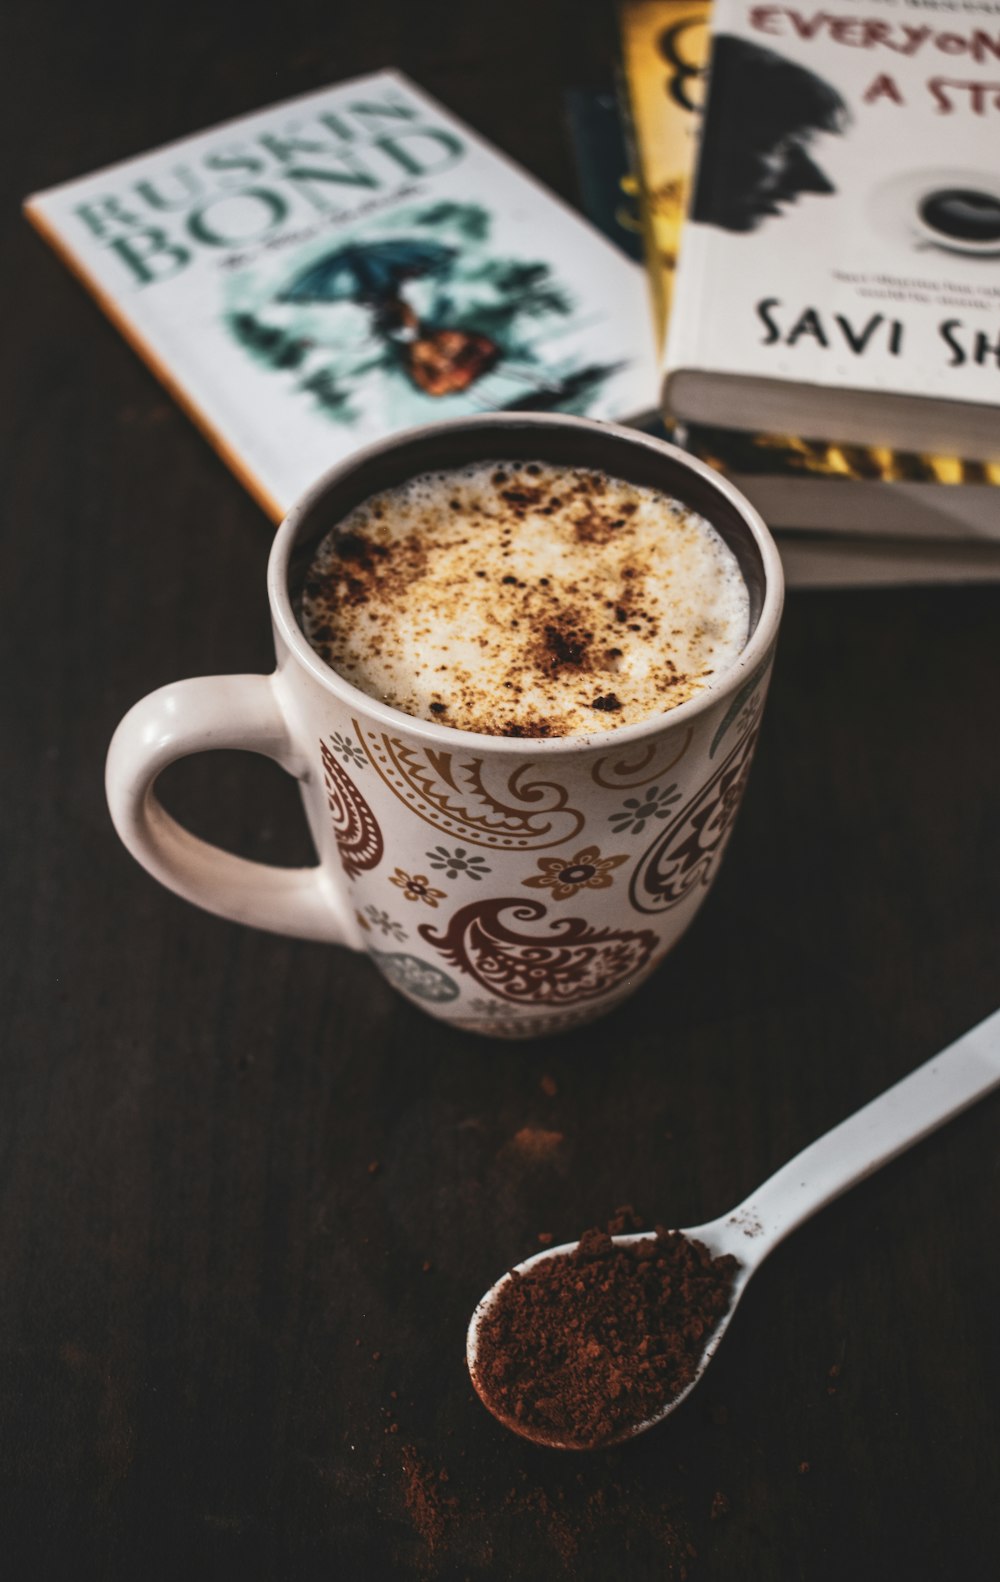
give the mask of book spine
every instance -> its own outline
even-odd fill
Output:
[[[689,227],[685,232],[683,248],[674,284],[672,308],[663,356],[663,399],[665,415],[668,419],[676,419],[672,401],[672,393],[675,383],[696,360],[700,326],[712,295],[710,276],[711,254],[703,236]]]
[[[620,0],[619,11],[622,76],[621,102],[633,167],[639,188],[647,264],[657,317],[658,349],[662,374],[665,343],[676,318],[672,310],[676,275],[695,164],[713,0]]]

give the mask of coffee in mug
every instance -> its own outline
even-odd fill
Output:
[[[485,735],[519,738],[563,737],[633,725],[689,701],[729,668],[748,639],[749,595],[732,548],[703,516],[667,494],[593,469],[558,467],[541,461],[484,461],[451,471],[422,474],[359,504],[319,543],[304,581],[299,605],[302,628],[317,654],[351,685],[410,716]]]

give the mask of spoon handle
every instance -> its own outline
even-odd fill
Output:
[[[756,1240],[757,1261],[808,1217],[1000,1085],[1000,1009],[798,1154],[764,1183],[728,1219]]]

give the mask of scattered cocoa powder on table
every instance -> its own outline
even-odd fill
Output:
[[[442,1468],[436,1475],[412,1445],[403,1445],[402,1462],[405,1505],[414,1527],[432,1553],[439,1548],[457,1514],[458,1500],[447,1491],[448,1473]]]
[[[589,1229],[572,1252],[544,1259],[522,1273],[511,1271],[479,1323],[473,1381],[487,1405],[502,1422],[539,1442],[586,1450],[618,1441],[659,1412],[693,1380],[707,1340],[729,1306],[737,1260],[730,1255],[714,1258],[704,1244],[658,1226],[653,1236],[618,1246],[605,1231]]]
[[[659,1475],[651,1485],[636,1484],[626,1489],[615,1475],[614,1453],[591,1462],[586,1478],[580,1471],[544,1487],[523,1467],[504,1495],[496,1484],[489,1489],[474,1472],[458,1490],[445,1467],[405,1442],[395,1447],[401,1478],[401,1498],[411,1525],[426,1550],[426,1566],[417,1565],[424,1575],[440,1575],[439,1568],[460,1557],[476,1567],[476,1575],[500,1575],[495,1545],[510,1540],[510,1521],[528,1529],[533,1544],[550,1553],[562,1575],[577,1576],[581,1553],[589,1556],[602,1544],[631,1554],[633,1570],[638,1554],[655,1556],[651,1573],[663,1582],[687,1582],[696,1553],[687,1497]]]

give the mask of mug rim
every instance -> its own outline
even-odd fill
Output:
[[[287,513],[277,529],[268,564],[267,586],[272,618],[293,658],[323,687],[348,707],[384,727],[400,729],[440,747],[486,750],[550,755],[626,746],[662,732],[665,728],[690,723],[738,689],[739,684],[758,669],[774,645],[784,600],[784,576],[778,548],[760,514],[724,476],[669,442],[620,424],[563,414],[520,412],[479,414],[405,429],[354,451],[323,473]],[[344,679],[314,652],[296,618],[289,583],[290,559],[303,523],[334,488],[352,473],[399,445],[446,439],[450,433],[511,428],[570,429],[613,436],[628,445],[664,455],[683,470],[696,475],[736,510],[753,541],[764,573],[764,594],[755,630],[732,663],[714,681],[689,700],[627,726],[548,737],[499,736],[443,725],[409,714],[375,698]]]

